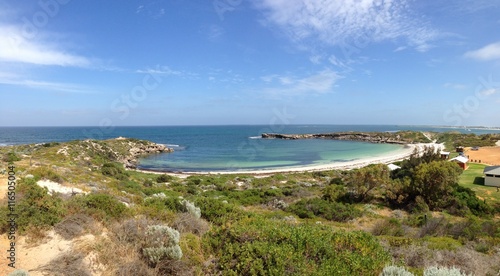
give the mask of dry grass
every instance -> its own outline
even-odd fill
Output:
[[[451,267],[456,267],[469,274],[474,272],[474,275],[496,275],[500,269],[500,257],[498,254],[494,255],[488,255],[480,253],[471,248],[465,247],[458,248],[457,250],[440,250],[430,249],[425,245],[408,245],[410,246],[394,247],[389,249],[396,261],[401,261],[406,265],[415,268],[419,268],[432,266]]]
[[[62,221],[55,225],[54,230],[66,240],[70,240],[80,236],[85,233],[90,231],[91,232],[97,232],[98,227],[96,224],[95,220],[91,217],[87,215],[83,214],[77,214],[69,216]]]
[[[172,227],[176,229],[181,233],[192,233],[196,235],[202,236],[203,234],[209,230],[209,223],[203,219],[197,218],[192,215],[188,213],[179,213],[177,217],[172,225]]]
[[[83,264],[83,260],[85,256],[81,253],[72,251],[64,254],[54,259],[48,264],[44,266],[37,269],[43,273],[48,273],[48,275],[61,276],[71,275],[74,276],[90,276],[91,274],[88,270]]]

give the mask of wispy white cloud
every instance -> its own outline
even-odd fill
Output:
[[[270,97],[291,96],[295,96],[315,94],[323,94],[333,92],[334,83],[342,77],[330,69],[325,69],[316,73],[305,77],[298,77],[274,75],[265,76],[260,78],[269,84],[274,84],[274,87],[267,88],[263,90],[265,95]]]
[[[8,25],[0,25],[0,62],[18,63],[40,65],[54,66],[85,67],[90,67],[92,63],[90,59],[79,55],[72,54],[60,49],[58,46],[47,42],[27,38],[19,27]]]
[[[449,88],[457,90],[463,90],[467,88],[467,85],[466,85],[459,83],[446,83],[443,85],[445,88]]]
[[[7,85],[19,86],[28,88],[48,91],[53,92],[80,93],[94,93],[90,89],[78,84],[56,82],[40,81],[28,79],[23,79],[13,74],[4,74],[0,71],[0,84]]]
[[[405,46],[400,46],[396,48],[393,52],[399,52],[407,49],[407,47]]]
[[[265,23],[275,24],[282,28],[291,39],[297,42],[306,43],[312,39],[320,41],[325,44],[339,46],[354,45],[358,48],[366,47],[369,43],[385,41],[398,41],[402,40],[406,41],[405,46],[410,46],[419,51],[426,51],[433,46],[429,43],[439,36],[439,32],[430,27],[417,15],[412,15],[409,1],[403,0],[399,1],[383,0],[338,0],[334,1],[302,0],[259,0],[257,6],[265,11]]]
[[[479,49],[471,51],[465,53],[465,57],[474,59],[482,61],[488,61],[493,60],[500,59],[500,40],[499,42],[493,43],[485,46]]]
[[[215,41],[221,37],[225,32],[223,28],[221,26],[217,25],[210,25],[205,31],[204,33],[207,35],[209,40],[211,41]]]
[[[179,76],[185,74],[181,71],[174,70],[167,66],[161,66],[159,65],[154,68],[142,69],[136,70],[136,73],[154,74],[169,75],[174,75]]]
[[[492,96],[490,95],[496,94],[500,92],[500,89],[490,88],[492,89],[487,89],[480,92],[481,95],[486,97],[488,96]]]

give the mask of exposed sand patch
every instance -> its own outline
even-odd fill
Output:
[[[37,182],[37,186],[38,185],[42,187],[46,187],[49,191],[49,195],[55,192],[58,193],[65,194],[82,193],[86,194],[89,192],[85,192],[80,189],[72,187],[66,187],[61,185],[61,184],[48,180],[41,180]]]
[[[472,151],[470,148],[466,148],[466,152],[465,153],[469,158],[472,162],[485,164],[492,165],[500,165],[500,146],[498,146],[493,147],[484,147],[478,148],[480,149],[476,151]]]
[[[40,245],[31,246],[27,244],[25,238],[21,236],[18,246],[18,262],[15,263],[19,268],[29,272],[31,276],[45,275],[39,271],[35,270],[50,263],[53,259],[57,258],[60,254],[71,251],[72,245],[72,241],[66,240],[52,230],[47,233],[47,241],[43,241]]]

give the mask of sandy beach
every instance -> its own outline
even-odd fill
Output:
[[[143,170],[136,170],[138,171],[147,173],[166,174],[183,178],[193,175],[242,174],[263,175],[278,173],[303,172],[334,170],[349,170],[363,167],[372,164],[380,164],[378,163],[388,164],[406,159],[414,152],[415,148],[421,153],[426,147],[434,147],[436,151],[444,150],[444,144],[430,143],[420,143],[418,144],[407,144],[402,149],[383,156],[364,158],[346,162],[336,162],[328,164],[306,166],[271,169],[249,170],[223,171],[191,172],[184,172],[180,173],[170,172],[163,172]]]

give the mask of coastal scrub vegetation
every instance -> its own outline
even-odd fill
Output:
[[[18,227],[20,234],[34,237],[41,232],[53,229],[66,239],[78,239],[84,235],[92,235],[93,239],[74,249],[70,257],[62,259],[68,266],[57,265],[57,274],[69,275],[76,266],[83,275],[91,271],[82,264],[85,256],[93,256],[97,265],[91,269],[105,275],[401,275],[438,275],[444,271],[463,274],[494,275],[500,270],[500,223],[495,202],[482,200],[470,186],[462,184],[462,172],[455,163],[444,161],[430,148],[399,163],[400,169],[390,171],[386,165],[376,164],[348,171],[328,171],[278,174],[257,176],[243,174],[227,175],[199,175],[181,177],[164,174],[151,174],[125,169],[122,160],[130,147],[148,145],[146,141],[124,139],[108,141],[75,141],[47,146],[26,145],[0,149],[2,156],[13,150],[21,159],[16,161]],[[36,183],[43,179],[82,189],[84,193],[50,193]],[[6,218],[8,211],[6,201],[0,206],[0,214]],[[0,227],[2,233],[9,231],[8,221],[2,220]]]

